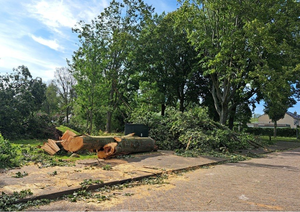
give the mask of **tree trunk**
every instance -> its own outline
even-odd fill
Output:
[[[227,105],[223,105],[221,108],[220,118],[220,122],[222,125],[226,125],[226,123],[228,116],[228,109]]]
[[[66,151],[75,152],[81,150],[95,150],[97,151],[103,148],[106,144],[114,142],[116,142],[115,137],[113,136],[74,136],[76,137],[71,137],[67,140],[66,140],[61,143],[63,147]]]
[[[69,107],[67,105],[66,110],[66,122],[68,125],[69,121]]]
[[[104,159],[107,158],[118,155],[122,155],[126,154],[144,152],[150,152],[156,150],[157,148],[153,139],[149,137],[122,137],[120,142],[119,143],[115,142],[111,143],[108,144],[103,147],[104,150],[98,152],[98,158]]]
[[[91,107],[89,118],[90,116],[90,122],[89,133],[92,134],[93,126],[93,105],[92,108]]]
[[[161,104],[161,116],[164,116],[165,115],[165,111],[166,107],[165,104]]]
[[[233,106],[231,109],[229,119],[229,129],[231,129],[232,130],[234,126],[234,123],[236,111],[236,106]]]
[[[277,121],[275,121],[274,124],[274,138],[276,138],[277,134]]]
[[[184,97],[181,97],[180,100],[180,111],[183,112],[184,112],[185,108],[184,107]]]

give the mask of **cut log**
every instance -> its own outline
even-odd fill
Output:
[[[57,152],[61,149],[59,147],[56,142],[57,141],[51,140],[53,139],[48,139],[48,145],[52,147],[51,148]]]
[[[112,136],[80,136],[76,137],[69,137],[68,140],[62,142],[62,144],[65,150],[72,152],[75,152],[81,150],[99,150],[103,148],[106,144],[110,143],[115,142],[115,138]]]
[[[62,148],[70,152],[76,152],[80,150],[85,150],[96,151],[99,158],[107,158],[115,155],[142,152],[148,152],[156,150],[155,142],[152,138],[148,137],[133,137],[134,134],[129,134],[125,136],[120,137],[110,136],[89,136],[85,135],[79,136],[72,132],[68,130],[62,136],[60,141],[56,141],[49,139],[41,148],[43,149],[51,155],[53,155],[57,152]]]
[[[113,142],[108,144],[103,147],[104,150],[98,152],[98,158],[105,159],[113,156],[125,154],[135,153],[146,152],[150,152],[156,150],[157,150],[157,148],[153,139],[149,137],[126,137],[124,136],[120,142]]]
[[[75,133],[69,130],[66,130],[62,137],[61,136],[60,140],[68,140],[69,137],[74,137],[77,135]]]
[[[56,144],[56,142],[50,139],[49,139],[47,143],[43,143],[45,144],[42,146],[41,145],[41,149],[43,149],[48,153],[51,155],[53,155],[57,153],[60,149]]]

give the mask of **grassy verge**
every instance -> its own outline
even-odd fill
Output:
[[[272,136],[270,141],[270,137],[268,136],[259,136],[259,138],[261,141],[261,142],[269,144],[273,144],[279,141],[282,142],[300,142],[300,139],[298,139],[295,137],[278,137],[280,136],[274,137]]]
[[[63,150],[59,151],[55,156],[51,156],[38,146],[43,144],[46,140],[13,140],[15,141],[10,141],[11,145],[14,149],[15,154],[18,159],[18,163],[15,163],[14,166],[21,166],[30,164],[34,163],[35,164],[39,164],[39,168],[54,166],[72,166],[76,160],[91,159],[96,159],[97,157],[96,153],[92,153],[87,151],[81,152],[78,157],[69,157],[73,154]],[[12,168],[8,166],[2,168]]]

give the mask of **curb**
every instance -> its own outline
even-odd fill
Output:
[[[228,161],[228,159],[224,159],[217,161],[199,165],[191,166],[183,168],[169,170],[167,171],[163,171],[156,173],[149,174],[137,177],[130,178],[108,182],[107,182],[100,184],[90,185],[85,189],[89,191],[98,189],[107,186],[117,185],[127,183],[132,181],[136,181],[141,180],[146,178],[155,177],[161,175],[165,173],[169,174],[183,171],[187,171],[194,170],[207,166],[211,166],[221,164]],[[57,192],[41,195],[29,198],[26,198],[18,200],[10,204],[24,203],[30,201],[45,199],[56,199],[65,195],[73,194],[73,193],[82,189],[82,187],[77,186],[79,187],[75,187],[75,188]]]

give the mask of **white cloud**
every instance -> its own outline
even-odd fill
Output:
[[[16,68],[21,65],[24,65],[28,67],[33,77],[40,77],[44,80],[48,80],[53,79],[54,75],[55,68],[58,67],[64,66],[66,65],[64,60],[58,60],[55,58],[51,58],[51,56],[46,54],[47,52],[38,51],[34,48],[30,47],[30,45],[25,45],[21,42],[16,39],[8,39],[0,35],[0,50],[1,48],[0,55],[0,74],[4,74],[7,72],[11,72],[13,68]]]
[[[37,37],[33,35],[31,35],[31,38],[35,41],[52,49],[57,50],[55,51],[61,50],[64,48],[58,44],[56,40],[49,40],[39,37]]]
[[[98,1],[95,0],[91,1],[84,1],[76,0],[72,1],[68,0],[62,1],[64,0],[35,0],[28,4],[25,5],[29,13],[28,14],[41,22],[46,26],[52,30],[58,33],[62,34],[61,29],[65,27],[70,28],[74,27],[76,23],[82,20],[89,22],[97,16],[103,9],[103,8],[108,6],[109,4],[108,0],[104,0]]]
[[[36,1],[31,4],[26,5],[30,14],[35,18],[42,22],[42,23],[55,31],[61,27],[73,27],[76,22],[76,21],[72,13],[68,7],[68,6],[63,3],[63,1],[49,1],[44,0],[40,1]]]

